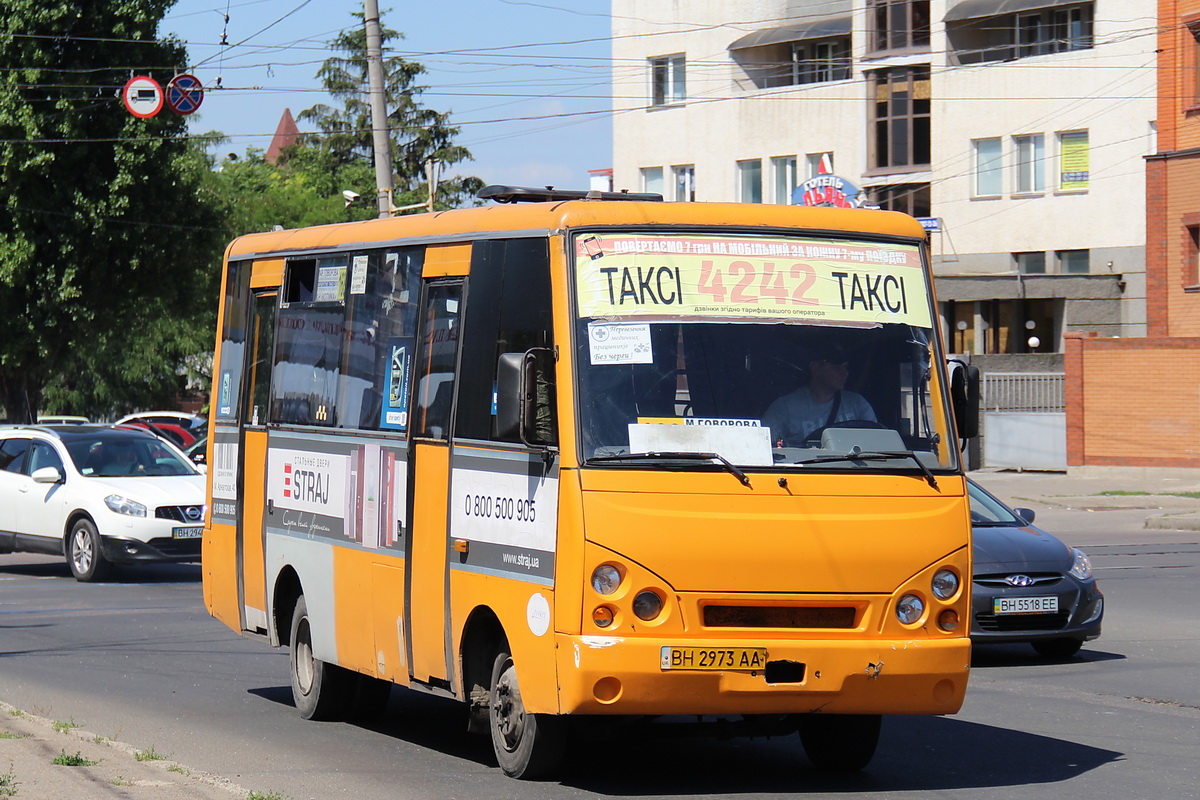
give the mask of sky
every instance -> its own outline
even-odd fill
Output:
[[[451,123],[461,128],[456,142],[466,147],[476,159],[450,171],[480,177],[486,183],[588,189],[588,171],[611,167],[610,60],[608,0],[446,0],[416,3],[379,0],[382,23],[405,36],[389,45],[395,54],[424,65],[422,104],[431,109],[451,113]],[[297,118],[302,110],[328,101],[315,74],[328,54],[327,44],[342,28],[360,23],[350,14],[363,6],[353,0],[179,0],[162,22],[159,35],[174,34],[187,45],[190,70],[207,89],[202,105],[188,124],[193,133],[217,130],[231,138],[215,155],[243,154],[249,146],[266,151],[285,108]]]

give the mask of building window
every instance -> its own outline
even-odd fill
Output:
[[[1023,57],[1088,49],[1093,46],[1093,11],[1091,3],[1070,8],[1048,9],[1037,12],[1017,15],[1015,41],[1018,57]]]
[[[760,159],[737,161],[738,189],[738,196],[739,202],[748,203],[762,203],[762,163]]]
[[[1003,182],[1001,138],[990,138],[986,139],[974,140],[975,178],[974,197],[992,197],[1001,195]]]
[[[818,83],[849,79],[851,72],[850,40],[846,37],[824,41],[796,42],[791,45],[791,85],[797,85]]]
[[[834,154],[831,152],[824,152],[820,153],[812,153],[806,155],[806,179],[814,177],[821,174],[833,174],[834,170]]]
[[[956,7],[952,6],[945,17],[947,39],[953,64],[971,64],[1088,49],[1094,47],[1093,30],[1094,3],[1087,2],[1061,8],[1049,8],[1028,12],[989,15],[985,12],[956,14]],[[1024,3],[1030,7],[1050,3]]]
[[[777,204],[791,204],[793,190],[799,184],[797,156],[784,156],[771,158],[772,182],[773,187],[772,196],[772,201]]]
[[[1016,154],[1016,184],[1015,189],[1018,194],[1038,193],[1044,191],[1044,137],[1040,134],[1013,137]]]
[[[879,170],[906,171],[918,168],[928,168],[930,161],[930,69],[928,65],[922,65],[869,72],[869,95],[875,99],[869,106],[870,122],[872,126],[870,168]]]
[[[693,165],[672,166],[672,174],[675,186],[674,199],[678,201],[695,201],[696,197],[695,188],[695,169]]]
[[[641,191],[649,193],[664,194],[664,190],[663,171],[662,167],[650,167],[640,169],[641,181]]]
[[[1089,135],[1087,131],[1059,132],[1059,189],[1066,191],[1086,190],[1089,185]]]
[[[871,49],[876,52],[884,51],[923,48],[928,49],[930,42],[930,17],[928,0],[868,0],[868,11],[871,21]]]
[[[1064,250],[1056,252],[1059,264],[1059,272],[1062,274],[1088,274],[1090,271],[1088,250]]]
[[[675,55],[651,58],[652,106],[660,106],[683,102],[686,97],[685,68],[685,57],[681,54]]]
[[[1183,262],[1182,267],[1182,284],[1185,291],[1192,292],[1200,290],[1200,224],[1185,225]]]
[[[904,184],[890,186],[874,187],[869,190],[868,204],[885,210],[898,211],[916,217],[931,217],[931,197],[929,184]]]
[[[1045,252],[1039,251],[1037,252],[1019,252],[1013,254],[1017,269],[1020,274],[1046,274],[1046,263]]]
[[[1184,93],[1191,93],[1183,98],[1186,106],[1192,108],[1200,106],[1200,19],[1185,20],[1184,24],[1193,38],[1192,45],[1189,52],[1184,58],[1191,57],[1190,65],[1191,85],[1183,88]]]

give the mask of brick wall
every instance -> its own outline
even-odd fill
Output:
[[[1200,337],[1200,257],[1190,228],[1200,232],[1200,72],[1194,67],[1200,46],[1200,0],[1159,0],[1159,16],[1157,73],[1158,83],[1158,152],[1147,160],[1147,240],[1146,255],[1147,335]]]
[[[1200,337],[1164,337],[1120,339],[1088,337],[1075,332],[1065,335],[1064,365],[1067,437],[1067,463],[1071,466],[1200,467]]]

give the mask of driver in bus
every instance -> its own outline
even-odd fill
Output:
[[[763,416],[763,424],[770,427],[772,443],[776,446],[804,447],[808,439],[821,430],[837,423],[855,420],[876,422],[877,418],[869,402],[860,394],[844,388],[849,376],[849,356],[839,344],[832,343],[813,350],[807,362],[809,379],[805,385],[773,401]]]

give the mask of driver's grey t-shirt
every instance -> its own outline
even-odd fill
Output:
[[[806,386],[778,398],[769,406],[763,417],[763,424],[770,427],[772,444],[777,445],[781,442],[787,446],[803,446],[805,438],[812,432],[831,423],[858,420],[877,421],[871,405],[858,393],[846,390],[841,391],[841,399],[835,419],[828,420],[835,400],[819,404],[814,400]]]

